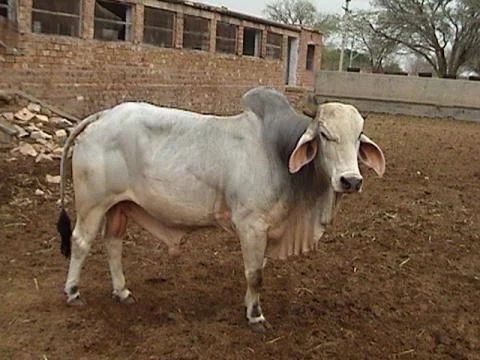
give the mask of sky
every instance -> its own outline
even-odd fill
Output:
[[[225,6],[231,10],[261,17],[264,17],[262,11],[267,3],[271,1],[267,0],[194,0],[192,1],[218,6]],[[312,3],[316,5],[317,9],[322,13],[339,13],[343,12],[342,7],[345,3],[345,0],[312,0]],[[370,0],[351,0],[350,5],[350,9],[368,9]]]

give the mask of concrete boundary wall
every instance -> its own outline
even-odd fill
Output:
[[[315,92],[317,99],[321,101],[338,101],[350,103],[365,112],[378,112],[394,114],[401,114],[432,117],[449,117],[462,120],[480,121],[480,82],[476,81],[429,78],[424,78],[409,76],[349,73],[345,72],[321,71],[316,74]]]

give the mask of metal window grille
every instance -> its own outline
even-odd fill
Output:
[[[184,48],[187,48],[208,51],[209,49],[209,42],[210,38],[209,29],[209,20],[204,18],[195,16],[185,15],[184,18],[183,45]]]
[[[175,13],[168,11],[145,6],[144,15],[144,37],[143,41],[146,43],[162,47],[172,48],[174,44]]]
[[[282,50],[283,36],[280,34],[273,33],[268,31],[267,35],[266,56],[266,57],[274,59],[281,59],[282,57]]]
[[[223,53],[236,54],[237,36],[237,27],[236,25],[223,22],[217,22],[216,35],[216,51]]]
[[[115,2],[105,1],[99,1],[97,0],[95,4],[94,21],[94,38],[97,39],[111,41],[127,41],[131,39],[132,17],[132,9],[130,5]]]
[[[32,32],[37,33],[71,36],[78,37],[80,28],[80,0],[33,0],[32,9]]]

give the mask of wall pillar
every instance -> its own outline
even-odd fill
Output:
[[[315,67],[316,71],[320,71],[321,70],[322,62],[322,47],[323,46],[319,45],[323,43],[323,35],[320,35],[320,44],[317,44],[315,47]]]
[[[175,27],[175,48],[179,49],[183,48],[183,38],[184,18],[184,14],[182,13],[177,13]]]
[[[81,24],[81,28],[80,37],[84,39],[93,39],[94,35],[94,20],[95,0],[83,0],[81,3],[82,8],[81,11],[82,16],[81,19],[82,23]]]
[[[243,25],[239,25],[237,29],[237,45],[236,54],[240,56],[243,55],[243,43],[244,31],[244,27]]]
[[[133,4],[134,9],[132,29],[133,33],[133,35],[132,39],[135,44],[138,44],[143,42],[144,29],[144,5],[139,3],[138,3],[134,5]]]
[[[17,17],[18,31],[21,33],[30,33],[32,24],[32,8],[33,0],[19,0],[17,3]]]
[[[216,52],[216,42],[217,16],[214,16],[210,21],[210,27],[209,32],[210,30],[209,43],[209,52]]]
[[[259,54],[261,58],[266,58],[267,48],[267,36],[268,32],[267,29],[260,30],[261,32],[261,44],[260,54]]]

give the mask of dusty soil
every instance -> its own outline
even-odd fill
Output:
[[[296,359],[403,359],[480,359],[480,124],[461,122],[370,115],[366,131],[384,150],[388,163],[386,176],[381,180],[368,171],[364,192],[344,198],[336,221],[324,237],[319,251],[285,261],[270,261],[266,269],[263,296],[263,308],[274,329],[266,335],[251,333],[244,319],[243,305],[244,283],[239,241],[219,230],[203,230],[190,235],[180,258],[171,260],[164,247],[147,234],[132,226],[125,242],[124,261],[128,283],[138,300],[137,304],[126,306],[113,303],[107,264],[102,241],[97,240],[82,272],[81,292],[88,305],[82,308],[66,307],[62,291],[68,262],[59,254],[59,241],[56,230],[58,188],[45,182],[45,174],[58,174],[58,163],[35,164],[30,160],[11,161],[9,152],[0,153],[0,330],[0,359],[245,359],[249,358]],[[38,187],[47,192],[45,197],[33,195]]]

